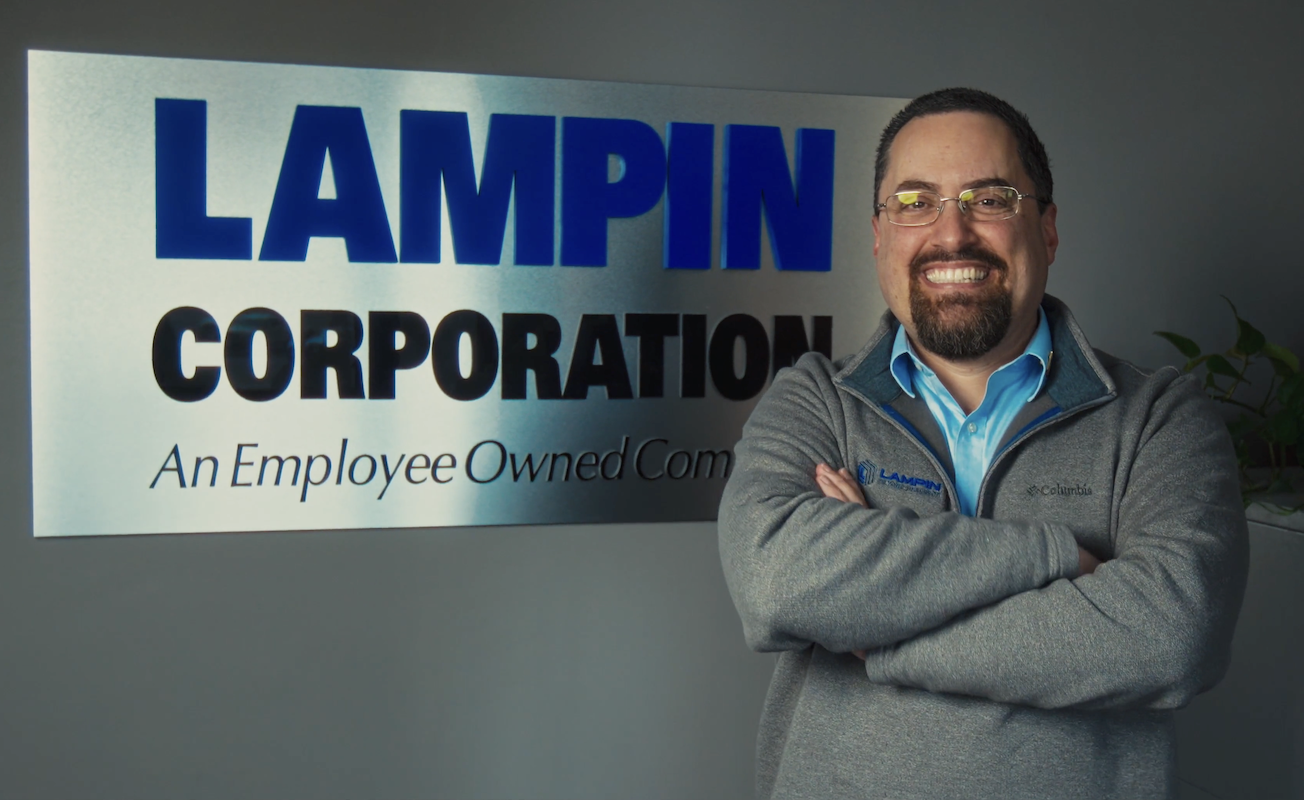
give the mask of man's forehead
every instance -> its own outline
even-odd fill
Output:
[[[1018,156],[1016,140],[1007,125],[997,117],[977,112],[959,111],[923,116],[913,119],[902,128],[890,146],[885,184],[889,186],[957,181],[967,186],[980,185],[992,176],[1004,176],[1010,181],[1020,178],[1026,180],[1026,174]]]

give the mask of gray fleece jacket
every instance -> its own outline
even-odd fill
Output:
[[[1173,712],[1224,675],[1247,572],[1247,534],[1230,439],[1195,378],[1167,367],[1151,373],[1091,349],[1065,305],[1048,296],[1044,301],[1054,348],[1044,389],[1011,424],[980,488],[976,518],[960,515],[946,440],[923,402],[903,393],[888,370],[896,322],[889,313],[861,353],[835,363],[815,353],[780,373],[747,422],[718,518],[724,574],[752,649],[780,653],[759,727],[757,796],[791,798],[1166,798],[1175,794]],[[870,508],[823,497],[813,477],[819,462],[857,474]],[[1077,544],[1107,560],[1091,575],[1079,576]],[[864,663],[849,651],[870,650]]]

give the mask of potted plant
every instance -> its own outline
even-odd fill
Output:
[[[1236,410],[1227,423],[1237,453],[1243,501],[1247,507],[1254,502],[1284,515],[1303,508],[1287,468],[1298,465],[1298,447],[1304,436],[1304,374],[1300,370],[1300,359],[1287,348],[1267,341],[1263,333],[1241,317],[1230,300],[1224,296],[1236,321],[1237,333],[1234,345],[1225,351],[1207,353],[1192,339],[1167,331],[1155,331],[1157,335],[1169,341],[1187,360],[1182,369],[1187,373],[1204,368],[1204,387],[1212,400]],[[1265,392],[1253,392],[1248,374],[1267,374],[1270,378]],[[1279,502],[1282,495],[1296,494],[1294,504]],[[1271,370],[1262,369],[1265,362]]]

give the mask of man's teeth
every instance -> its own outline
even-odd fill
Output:
[[[929,270],[925,273],[927,278],[933,283],[944,284],[975,282],[980,281],[986,278],[988,270],[984,269],[967,267],[968,268],[940,268]]]

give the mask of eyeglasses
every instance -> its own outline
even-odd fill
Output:
[[[933,223],[940,217],[945,203],[954,200],[962,213],[974,221],[987,222],[1004,220],[1016,216],[1019,212],[1021,200],[1035,195],[1021,193],[1011,186],[984,186],[962,191],[957,197],[945,198],[934,192],[914,190],[902,191],[888,196],[885,202],[875,206],[876,211],[884,210],[889,222],[899,226],[925,226]]]

